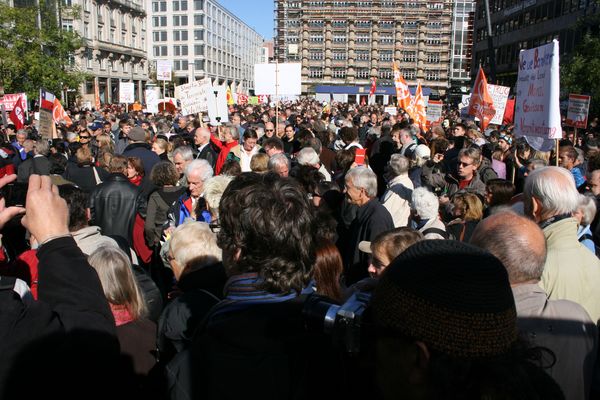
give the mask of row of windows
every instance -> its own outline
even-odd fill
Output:
[[[188,11],[188,0],[172,0],[172,11]],[[167,1],[152,1],[152,12],[167,12]],[[193,0],[193,9],[196,11],[204,9],[204,0]]]
[[[442,71],[436,70],[425,70],[425,79],[429,81],[440,81],[442,76]],[[371,71],[367,68],[356,68],[355,78],[359,79],[369,79],[371,76]],[[323,78],[324,70],[318,67],[310,67],[308,73],[309,78]],[[347,70],[344,68],[333,68],[330,75],[334,78],[341,78],[343,79],[347,77]],[[377,76],[381,79],[393,79],[393,71],[390,69],[380,69]],[[405,69],[401,71],[404,78],[410,80],[416,79],[416,70]]]

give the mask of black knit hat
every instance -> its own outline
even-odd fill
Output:
[[[375,321],[378,326],[424,342],[431,348],[456,357],[469,358],[487,357],[501,354],[507,351],[517,338],[516,311],[507,273],[501,262],[494,256],[478,248],[461,242],[445,240],[426,240],[417,243],[407,249],[387,267],[374,294],[372,305]]]

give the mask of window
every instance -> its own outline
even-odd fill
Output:
[[[62,0],[62,3],[64,7],[72,7],[72,0]]]
[[[370,36],[369,34],[361,33],[356,35],[356,43],[370,43]]]
[[[324,27],[325,24],[323,20],[309,20],[308,22],[308,26],[312,28],[320,28]]]
[[[432,45],[437,45],[441,44],[441,35],[429,35],[426,39],[426,43]]]
[[[380,69],[379,72],[379,78],[382,79],[392,79],[393,75],[393,73],[392,69],[387,69]]]
[[[321,51],[310,51],[309,54],[309,59],[312,60],[323,60],[323,52]]]
[[[418,22],[414,21],[408,21],[403,23],[403,27],[404,29],[413,30],[418,28]]]
[[[101,71],[102,70],[106,70],[106,62],[107,62],[106,58],[101,58],[99,61]]]
[[[413,33],[405,33],[403,37],[403,44],[406,45],[413,45],[417,44],[417,35]]]
[[[441,22],[428,22],[427,24],[427,28],[429,29],[436,30],[440,30],[442,27],[443,26]]]
[[[333,60],[346,60],[347,58],[347,53],[344,51],[334,51],[332,56]]]
[[[356,77],[359,79],[368,79],[370,76],[370,72],[368,68],[358,68],[356,73]]]
[[[345,68],[333,68],[332,73],[332,77],[335,78],[341,79],[345,79],[346,77],[347,72]]]
[[[197,59],[195,60],[194,61],[194,66],[195,70],[204,70],[205,68],[205,60]]]
[[[403,69],[402,71],[402,75],[405,79],[414,80],[416,76],[416,74],[415,70],[411,69]]]
[[[440,72],[436,70],[427,70],[425,76],[426,80],[435,81],[439,81],[440,79]]]
[[[321,34],[311,34],[310,37],[310,42],[317,43],[322,43],[323,41],[323,35]]]
[[[430,63],[439,63],[440,61],[440,53],[427,53],[427,62]]]
[[[176,15],[174,16],[173,17],[173,26],[187,26],[188,24],[188,16],[184,15]]]
[[[194,0],[194,10],[203,10],[204,8],[204,0]]]
[[[154,31],[153,34],[153,38],[154,42],[163,42],[167,41],[167,32],[165,31]]]
[[[62,28],[64,31],[73,32],[74,28],[73,27],[73,19],[62,19]]]
[[[188,46],[186,45],[175,45],[174,48],[174,55],[177,56],[187,56],[188,54]]]
[[[345,43],[347,40],[347,38],[345,34],[334,34],[333,37],[333,42],[336,43]]]
[[[334,28],[343,28],[347,26],[347,21],[343,20],[335,20],[331,23]]]
[[[189,69],[189,65],[187,60],[175,60],[174,63],[174,70],[179,71],[188,71]]]
[[[202,29],[198,30],[194,30],[194,40],[198,41],[203,40],[204,40],[204,30],[200,30]]]
[[[160,1],[162,2],[155,1],[153,2],[152,3],[152,11],[155,12],[166,12],[167,6],[166,1]]]
[[[381,34],[380,37],[379,42],[383,44],[390,44],[394,43],[394,39],[393,34]]]
[[[195,16],[194,14],[194,25],[197,26],[204,25],[204,15],[200,14],[196,14]]]
[[[167,17],[165,16],[156,16],[152,18],[152,26],[155,27],[166,27],[167,25]]]
[[[393,51],[385,50],[381,50],[379,56],[380,61],[392,61],[393,55]]]
[[[194,54],[197,56],[203,56],[205,53],[205,46],[203,45],[194,45]]]
[[[93,53],[92,49],[86,47],[85,54],[86,67],[90,69],[93,68]]]
[[[355,26],[357,28],[370,28],[371,26],[371,21],[366,20],[364,21],[356,21]]]
[[[412,51],[404,51],[402,54],[402,61],[407,62],[415,62],[416,60],[416,52]]]
[[[84,23],[84,38],[88,38],[88,39],[90,38],[89,27],[89,23],[85,22],[87,23]]]
[[[323,76],[323,72],[322,68],[316,67],[310,67],[309,70],[309,78],[322,78]]]
[[[380,29],[385,30],[389,30],[394,29],[394,22],[392,21],[381,21],[379,24]]]
[[[367,50],[359,50],[355,51],[356,60],[359,61],[368,61],[370,58],[370,52]]]
[[[176,41],[187,41],[188,39],[188,31],[186,30],[177,30],[173,31],[173,40]]]

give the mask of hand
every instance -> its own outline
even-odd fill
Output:
[[[444,206],[450,202],[450,201],[449,197],[445,194],[444,194],[439,197],[439,204],[443,206]]]
[[[433,157],[432,159],[435,164],[436,162],[436,164],[440,162],[444,159],[444,154],[442,153],[436,153]]]
[[[25,213],[25,208],[21,207],[10,207],[6,208],[4,198],[0,198],[0,229],[2,229],[7,222],[16,216]],[[6,175],[0,179],[0,188],[1,188],[17,179],[17,175]]]
[[[50,238],[57,236],[65,235],[69,233],[68,224],[68,210],[66,202],[59,195],[57,186],[52,185],[49,176],[33,175],[30,176],[26,202],[26,214],[22,221],[22,223],[41,244]]]

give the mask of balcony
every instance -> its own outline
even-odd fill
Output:
[[[98,3],[102,3],[107,4],[114,9],[115,6],[123,8],[127,11],[133,14],[137,14],[141,16],[146,16],[146,12],[142,4],[137,4],[136,2],[129,0],[98,0]]]
[[[133,48],[128,46],[120,45],[113,44],[113,43],[101,40],[93,40],[92,43],[92,48],[115,54],[126,54],[130,56],[142,59],[146,59],[146,53],[144,50]]]

